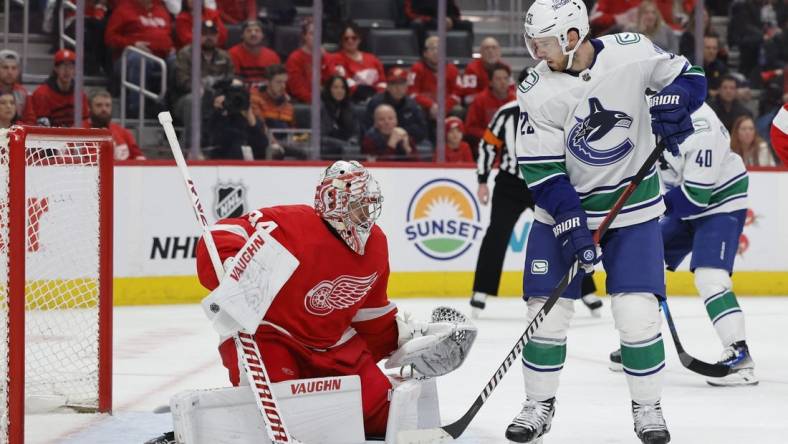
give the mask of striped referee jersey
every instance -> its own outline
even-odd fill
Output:
[[[500,151],[499,173],[504,172],[516,177],[521,177],[517,161],[515,139],[520,112],[517,100],[513,100],[505,104],[498,109],[489,124],[479,144],[479,152],[477,168],[478,183],[486,183],[498,153]]]

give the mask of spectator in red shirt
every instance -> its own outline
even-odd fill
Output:
[[[363,102],[379,92],[385,90],[386,85],[384,68],[379,59],[371,53],[360,51],[361,35],[360,29],[354,22],[348,22],[343,27],[339,51],[333,55],[334,64],[342,69],[351,89],[351,96],[354,101]]]
[[[223,22],[229,24],[237,24],[250,19],[254,19],[257,15],[257,8],[255,0],[216,0],[217,8],[221,15]]]
[[[470,147],[467,142],[463,141],[464,124],[460,118],[452,115],[445,120],[446,142],[445,161],[451,163],[472,163],[474,162]],[[437,161],[437,151],[434,157],[434,161]]]
[[[509,87],[511,80],[511,74],[510,69],[507,65],[501,64],[497,64],[491,68],[490,72],[492,76],[489,88],[483,92],[477,95],[473,102],[470,106],[466,115],[465,124],[467,128],[466,139],[472,146],[476,147],[483,136],[490,121],[498,109],[505,104],[515,99],[515,95]]]
[[[302,22],[302,33],[303,45],[299,48],[291,52],[286,61],[286,69],[288,74],[287,93],[293,98],[300,102],[307,103],[311,102],[312,61],[313,39],[313,23],[310,17]],[[339,74],[333,62],[333,57],[324,50],[321,45],[321,84],[324,84],[330,76]]]
[[[374,126],[365,133],[362,143],[362,153],[366,154],[369,161],[382,160],[416,160],[417,153],[412,140],[406,130],[398,126],[396,111],[390,105],[382,104],[374,110]]]
[[[116,58],[115,67],[116,75],[120,76],[120,70],[121,64],[119,58],[125,47],[132,46],[144,52],[150,53],[165,60],[170,71],[175,60],[175,50],[171,36],[172,30],[171,15],[159,0],[128,0],[119,2],[111,14],[105,35],[105,40],[107,44],[113,51]],[[131,83],[140,85],[140,66],[144,57],[133,52],[127,55],[127,80]],[[162,74],[158,64],[145,62],[147,87],[158,84],[157,80]],[[129,91],[127,98],[127,111],[133,116],[137,116],[139,109],[139,93],[135,91]]]
[[[481,41],[480,48],[481,57],[473,60],[466,66],[462,78],[462,88],[461,93],[465,105],[470,105],[473,101],[476,95],[485,91],[488,89],[490,80],[490,70],[498,64],[509,65],[504,62],[501,56],[501,48],[499,43],[494,37],[486,37]],[[514,90],[514,83],[509,86]]]
[[[26,88],[19,82],[19,56],[15,51],[6,49],[0,52],[0,92],[13,94],[15,104],[17,109],[16,113],[21,122],[28,124],[34,124],[36,119],[33,107],[32,101]]]
[[[61,49],[55,55],[53,72],[45,82],[37,87],[32,96],[33,108],[39,125],[45,126],[62,127],[74,126],[74,82],[76,54],[72,51],[67,49]],[[83,105],[82,109],[87,113],[88,105],[86,94],[82,94]]]
[[[788,104],[785,104],[777,113],[772,123],[770,134],[771,141],[775,152],[782,162],[783,165],[788,165]]]
[[[264,35],[262,24],[255,19],[245,21],[242,27],[242,41],[228,50],[234,66],[236,75],[250,88],[255,88],[260,86],[265,80],[265,76],[266,68],[272,65],[279,65],[281,62],[279,55],[275,52],[263,45]]]
[[[88,128],[107,128],[111,131],[114,147],[114,160],[145,160],[144,156],[131,132],[125,128],[112,122],[112,96],[105,90],[100,90],[93,94],[90,100],[89,117],[83,121],[83,127]]]
[[[192,30],[193,24],[191,8],[192,8],[192,0],[183,0],[181,12],[176,16],[175,25],[175,48],[179,49],[192,43]],[[222,21],[218,10],[208,8],[204,5],[202,9],[202,21],[211,21],[216,24],[218,32],[218,46],[223,49],[228,36],[228,32]]]
[[[414,64],[411,70],[411,76],[409,92],[416,102],[425,110],[425,114],[434,122],[436,118],[438,109],[437,101],[437,84],[438,50],[439,40],[437,36],[433,36],[426,39],[422,60]],[[458,77],[458,69],[451,63],[446,64],[446,107],[447,113],[460,104]]]
[[[0,92],[0,129],[6,129],[17,123],[18,119],[18,115],[16,106],[15,97],[12,92]]]

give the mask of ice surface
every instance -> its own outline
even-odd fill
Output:
[[[169,396],[181,390],[227,385],[226,375],[216,352],[217,338],[198,305],[119,307],[114,312],[114,415],[56,414],[26,416],[26,443],[137,444],[172,428],[169,414],[153,414],[153,410],[168,403]],[[746,443],[769,444],[788,443],[788,297],[739,298],[747,320],[748,342],[756,364],[756,374],[761,382],[757,387],[719,388],[708,386],[703,378],[684,369],[677,359],[667,327],[663,324],[667,361],[663,408],[674,443]],[[552,431],[546,436],[545,443],[636,443],[624,376],[607,370],[607,354],[617,347],[617,335],[612,325],[608,298],[604,298],[603,318],[592,318],[579,302],[568,338],[567,360],[561,379]],[[473,401],[524,329],[525,304],[517,298],[491,299],[478,323],[479,333],[475,346],[462,368],[438,380],[443,422],[459,419]],[[514,365],[458,442],[463,443],[505,443],[504,429],[519,409],[524,396],[520,364]],[[685,349],[697,358],[714,363],[722,348],[707,318],[702,302],[696,297],[671,298],[670,307]],[[435,305],[451,305],[466,313],[470,310],[465,299],[396,299],[400,308],[426,319]]]

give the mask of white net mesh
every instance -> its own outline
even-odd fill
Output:
[[[8,137],[4,131],[0,136],[0,218],[4,221],[26,221],[25,288],[25,410],[29,411],[63,405],[87,409],[98,409],[99,331],[99,265],[100,261],[99,196],[99,170],[98,166],[100,142],[72,137],[43,136],[28,134],[25,145],[25,182],[26,215],[8,215]],[[6,285],[9,268],[8,236],[7,223],[2,223],[0,248],[0,314],[3,327],[0,354],[0,369],[7,376],[8,336],[8,310]],[[2,406],[7,406],[7,390],[3,390]],[[2,427],[7,427],[7,421],[3,418]]]

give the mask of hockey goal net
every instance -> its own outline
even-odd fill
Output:
[[[102,130],[15,127],[0,131],[0,371],[4,376],[0,381],[0,442],[21,442],[24,438],[24,414],[46,411],[68,410],[109,412],[111,405],[111,388],[112,244],[112,144],[109,132]]]

